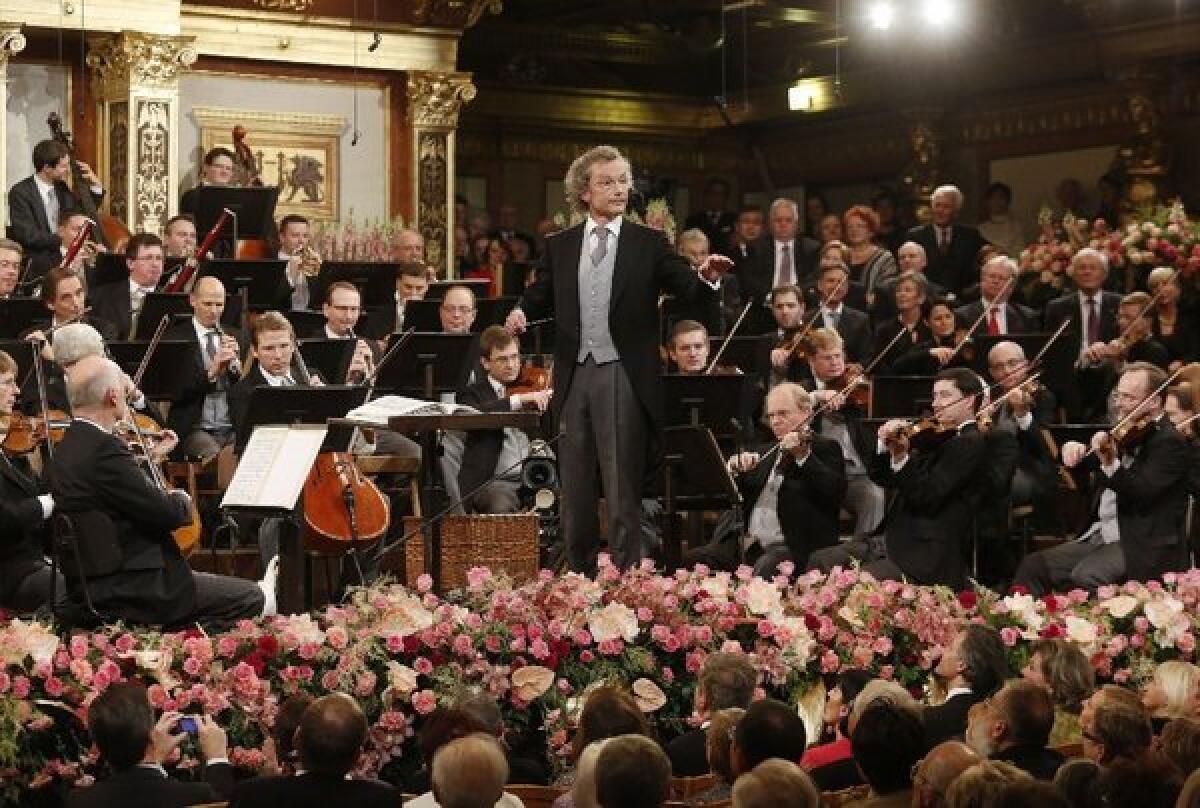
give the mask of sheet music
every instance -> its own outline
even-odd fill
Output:
[[[347,418],[373,423],[385,428],[392,416],[478,414],[480,410],[467,406],[450,404],[438,401],[431,401],[394,395],[387,395],[369,402],[347,413]]]
[[[292,426],[259,426],[255,428],[243,452],[238,466],[221,502],[221,507],[246,507],[294,509],[310,470],[325,439],[327,428],[322,425],[296,425]]]

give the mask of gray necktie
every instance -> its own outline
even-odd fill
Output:
[[[50,233],[55,233],[58,225],[59,208],[56,190],[52,185],[46,196],[44,201],[48,223],[48,228]]]
[[[600,266],[607,253],[607,240],[609,233],[607,227],[599,226],[593,231],[597,239],[597,244],[591,253],[591,259],[594,266]]]
[[[782,244],[781,249],[775,284],[776,288],[793,284],[792,264],[790,248],[789,244]]]

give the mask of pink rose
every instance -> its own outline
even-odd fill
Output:
[[[324,673],[321,678],[321,684],[322,688],[328,691],[333,691],[337,689],[340,683],[338,673],[335,671],[331,670]]]
[[[413,695],[411,701],[413,707],[420,715],[427,715],[437,708],[437,700],[435,694],[429,690],[421,690]]]
[[[419,657],[414,660],[413,665],[414,670],[419,674],[423,675],[427,675],[431,674],[433,670],[433,666],[429,659],[423,657]]]
[[[1020,638],[1020,632],[1013,627],[1009,626],[1002,628],[1000,634],[1005,647],[1014,647]]]
[[[349,640],[349,636],[345,628],[341,626],[331,626],[326,633],[326,637],[330,645],[337,650],[343,650],[348,644]]]
[[[124,633],[115,640],[114,645],[118,652],[123,654],[129,652],[135,645],[135,639],[130,633]]]
[[[64,693],[64,687],[62,682],[58,677],[50,676],[44,681],[44,688],[46,693],[53,698],[58,698]]]

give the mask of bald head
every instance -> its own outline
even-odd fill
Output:
[[[490,808],[500,800],[509,772],[505,753],[496,738],[483,733],[475,733],[448,743],[435,754],[432,772],[432,789],[438,804],[444,808]]]
[[[935,746],[919,764],[918,774],[914,782],[914,805],[923,808],[933,808],[944,804],[944,795],[949,786],[963,771],[982,760],[979,755],[963,742],[957,741],[948,741]]]
[[[225,305],[225,288],[223,284],[218,278],[211,276],[206,276],[198,279],[195,284],[189,298],[196,319],[203,327],[212,328],[219,321],[223,313]]]
[[[120,418],[119,404],[123,401],[123,375],[118,365],[102,356],[91,355],[78,360],[73,366],[67,381],[67,394],[74,415],[88,417],[101,423]]]
[[[423,236],[417,231],[410,229],[404,229],[397,235],[395,250],[399,260],[403,262],[423,262],[425,257],[425,244]]]
[[[297,733],[296,740],[305,769],[315,773],[343,776],[353,768],[367,734],[367,724],[364,714],[354,699],[343,693],[335,693],[315,700],[303,714]]]

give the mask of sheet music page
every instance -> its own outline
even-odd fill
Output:
[[[221,507],[252,507],[294,509],[313,464],[326,436],[327,428],[322,425],[297,425],[293,426],[259,426],[255,428],[243,452],[238,466],[221,502]]]
[[[439,401],[429,401],[395,395],[387,395],[369,402],[347,413],[348,418],[373,423],[385,428],[392,416],[425,415],[479,414],[478,410],[469,406],[447,404]]]

